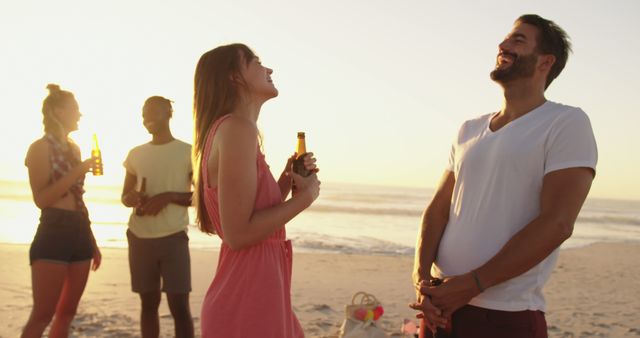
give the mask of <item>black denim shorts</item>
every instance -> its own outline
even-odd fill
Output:
[[[65,264],[88,260],[93,257],[93,250],[92,237],[90,229],[90,222],[87,216],[81,212],[54,208],[46,208],[41,211],[40,222],[35,236],[30,248],[30,264],[37,260],[43,260]]]

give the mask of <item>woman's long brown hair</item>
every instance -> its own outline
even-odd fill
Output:
[[[208,234],[215,234],[215,228],[207,213],[204,202],[204,188],[207,183],[203,181],[202,168],[202,160],[207,136],[214,122],[223,116],[231,113],[240,101],[241,88],[238,82],[232,79],[240,77],[242,62],[247,64],[253,60],[256,55],[244,44],[231,44],[218,47],[203,54],[196,67],[194,83],[194,104],[193,109],[195,129],[194,134],[193,156],[195,185],[193,201],[196,213],[196,223],[200,230]]]

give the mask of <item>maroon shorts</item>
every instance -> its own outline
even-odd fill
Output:
[[[512,312],[486,309],[469,305],[467,305],[454,312],[452,320],[452,332],[448,335],[433,335],[430,330],[426,329],[424,321],[420,324],[420,338],[448,337],[455,338],[547,338],[547,327],[544,313],[541,311],[532,311],[528,310]]]

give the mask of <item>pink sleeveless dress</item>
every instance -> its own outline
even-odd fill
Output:
[[[213,138],[218,127],[230,115],[226,115],[215,122],[207,138],[202,164],[204,191],[204,199],[208,215],[212,221],[217,234],[222,240],[216,274],[207,292],[202,305],[201,318],[201,332],[203,338],[240,338],[251,337],[274,338],[293,338],[304,337],[303,331],[292,309],[290,292],[291,288],[292,258],[291,242],[287,240],[284,226],[268,238],[257,244],[241,250],[231,250],[226,243],[220,223],[217,187],[211,188],[208,184],[208,175],[206,165]],[[258,178],[257,185],[257,193],[254,210],[259,210],[282,203],[280,188],[270,171],[262,153],[259,149],[256,161]]]

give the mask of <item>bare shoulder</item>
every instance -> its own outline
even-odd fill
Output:
[[[257,144],[258,136],[258,130],[255,124],[249,120],[232,115],[232,116],[222,123],[219,127],[215,137],[221,145],[231,145],[236,144],[238,145]]]
[[[44,138],[40,138],[32,143],[29,147],[26,157],[25,162],[25,166],[29,166],[34,163],[35,160],[39,160],[41,159],[48,158],[49,152],[49,146],[47,142]]]
[[[38,139],[31,144],[29,148],[29,152],[40,151],[48,151],[48,143],[44,137]]]
[[[230,132],[233,133],[238,132],[242,134],[248,134],[257,135],[258,130],[257,129],[255,123],[247,119],[232,115],[219,125],[219,133],[226,133]]]

